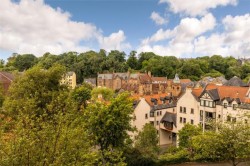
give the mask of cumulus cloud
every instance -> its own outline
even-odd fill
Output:
[[[202,55],[206,54],[207,55],[216,54],[220,54],[225,56],[227,55],[240,56],[249,55],[250,51],[250,35],[249,37],[250,29],[250,17],[249,13],[244,15],[234,17],[230,15],[226,16],[222,21],[222,24],[224,28],[224,32],[220,33],[215,33],[209,36],[201,36],[194,41],[195,51],[198,54]]]
[[[94,41],[98,42],[100,38],[106,39],[102,34],[100,29],[99,29],[94,25],[90,23],[72,21],[70,13],[62,11],[60,8],[55,9],[44,3],[43,0],[21,0],[20,2],[16,3],[10,0],[2,0],[0,7],[0,50],[3,50],[21,53],[32,53],[36,55],[41,55],[46,52],[49,52],[57,54],[67,51],[72,51],[72,50],[80,52],[85,51],[91,49],[91,44],[89,47],[88,45],[84,46],[79,43],[83,42],[87,42],[92,43]],[[117,45],[121,46],[115,48],[122,48],[122,43],[118,43],[125,40],[117,40]],[[99,44],[103,46],[106,40]],[[126,36],[122,33],[123,36],[119,36],[119,34],[117,38]]]
[[[211,55],[218,54],[223,56],[227,56],[231,55],[236,57],[241,56],[248,56],[250,52],[250,14],[235,16],[228,15],[219,23],[222,27],[222,31],[217,32],[213,29],[216,27],[216,20],[210,13],[200,19],[194,18],[185,18],[181,20],[179,24],[172,30],[168,29],[164,31],[163,29],[158,30],[154,35],[143,40],[137,51],[139,52],[152,51],[160,55],[174,55],[179,57],[188,56],[198,56]],[[209,31],[211,33],[205,33]]]
[[[126,37],[123,31],[121,30],[118,31],[118,32],[110,34],[110,36],[106,37],[100,37],[99,40],[100,46],[101,48],[105,48],[107,50],[105,51],[116,50],[122,50],[126,49],[131,48],[131,45],[130,44],[125,42]]]
[[[194,16],[200,16],[204,15],[208,13],[209,9],[215,8],[218,6],[236,5],[237,4],[237,0],[192,0],[191,2],[187,0],[160,0],[159,3],[167,3],[169,6],[169,10],[175,13],[183,13],[187,15]]]
[[[208,31],[213,29],[216,25],[216,20],[212,14],[208,13],[208,14],[201,18],[202,19],[192,18],[189,17],[181,19],[180,24],[178,25],[173,29],[167,29],[165,30],[161,29],[159,30],[154,34],[150,37],[143,39],[139,48],[138,47],[138,52],[149,51],[153,51],[159,53],[160,55],[164,55],[169,54],[179,56],[185,53],[185,54],[190,53],[193,51],[193,45],[191,42],[198,36]],[[168,43],[167,45],[160,45],[156,43],[158,42],[162,42],[160,41],[164,41]]]
[[[168,20],[167,19],[160,16],[160,14],[156,12],[152,12],[150,17],[157,25],[161,25],[169,23],[168,22]]]

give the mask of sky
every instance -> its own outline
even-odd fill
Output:
[[[14,53],[24,54],[29,53],[36,55],[38,57],[47,52],[54,54],[59,54],[70,51],[83,52],[90,50],[100,51],[99,49],[124,51],[128,54],[133,50],[139,52],[153,52],[159,55],[166,56],[172,55],[181,58],[191,58],[202,56],[210,56],[215,54],[225,56],[233,56],[237,58],[250,57],[250,0],[1,0],[0,7],[0,59],[6,59]]]

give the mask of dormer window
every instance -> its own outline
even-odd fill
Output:
[[[227,103],[224,103],[224,108],[227,108]]]
[[[236,110],[237,108],[237,104],[233,104],[233,110]]]

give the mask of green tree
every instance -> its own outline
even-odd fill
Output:
[[[127,65],[132,69],[137,69],[138,63],[138,61],[136,55],[137,52],[135,51],[131,51],[129,57],[127,61]]]
[[[6,62],[2,59],[0,59],[0,71],[3,67],[4,69],[5,63]]]
[[[101,98],[102,99],[103,99],[107,101],[111,100],[114,95],[114,91],[111,89],[104,87],[96,87],[98,88],[94,88],[91,93],[92,99],[97,100],[100,96]]]
[[[96,102],[88,105],[87,109],[84,111],[85,125],[87,131],[92,137],[96,144],[100,149],[102,161],[102,164],[112,164],[123,163],[124,159],[121,155],[122,149],[126,146],[125,141],[129,138],[128,131],[132,131],[133,129],[131,125],[132,116],[131,115],[133,111],[132,102],[130,98],[128,93],[119,94],[116,98],[111,99],[110,103],[102,102]],[[113,153],[114,151],[115,155],[120,160],[114,160]]]
[[[0,112],[1,116],[0,127],[0,165],[6,166],[9,165],[96,165],[98,162],[98,151],[93,148],[91,140],[83,127],[84,123],[82,112],[78,112],[67,88],[60,86],[59,81],[65,69],[60,66],[55,66],[47,70],[43,70],[37,67],[34,68],[27,71],[20,77],[15,80],[11,86],[9,96],[4,103],[4,111]]]
[[[21,55],[17,55],[14,62],[13,66],[19,70],[19,71],[23,71],[28,69],[35,65],[37,61],[37,58],[32,54],[25,54]]]
[[[250,126],[247,124],[237,123],[233,123],[227,124],[229,123],[225,124],[220,124],[218,127],[218,131],[219,135],[218,135],[217,139],[221,140],[221,144],[220,145],[223,150],[221,156],[226,160],[230,160],[232,164],[232,166],[236,166],[237,165],[241,162],[249,158],[250,156],[250,141],[249,143],[250,137]]]
[[[180,130],[178,134],[179,140],[179,146],[185,148],[191,147],[190,146],[190,142],[193,136],[200,135],[202,132],[202,130],[200,126],[198,126],[192,125],[188,123],[189,124],[185,124],[185,126]]]
[[[153,125],[148,123],[149,124],[145,124],[141,132],[140,131],[137,137],[136,136],[135,144],[135,148],[137,148],[141,153],[141,154],[147,158],[157,159],[157,158],[159,151],[158,142],[158,138],[157,131]]]
[[[83,85],[75,88],[72,93],[72,98],[75,99],[73,100],[77,102],[78,108],[79,110],[82,105],[83,105],[84,108],[88,107],[87,106],[87,101],[91,99],[91,93],[92,87],[90,86],[87,85],[89,84],[85,84]]]
[[[2,83],[0,81],[0,110],[2,106],[4,101],[4,91]]]
[[[44,70],[38,67],[35,67],[27,71],[22,75],[16,78],[11,85],[9,90],[9,94],[4,103],[4,107],[7,113],[12,113],[10,114],[16,115],[22,113],[33,115],[41,115],[47,113],[53,114],[53,110],[52,112],[48,110],[47,106],[51,101],[53,97],[59,95],[60,91],[66,88],[66,87],[59,85],[59,81],[65,72],[65,70],[62,66],[56,65],[47,70]]]

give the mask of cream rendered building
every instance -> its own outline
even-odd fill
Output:
[[[230,122],[243,121],[247,122],[248,118],[243,115],[250,112],[249,97],[249,87],[224,86],[220,86],[213,84],[208,84],[204,89],[200,88],[196,88],[192,89],[191,88],[187,88],[185,93],[181,96],[177,103],[177,132],[183,127],[185,123],[188,123],[196,125],[200,124],[203,128],[203,130],[209,129],[211,127],[209,122],[212,120],[219,122],[223,122],[230,121]]]
[[[167,94],[163,94],[159,95],[149,95],[141,97],[137,102],[137,104],[134,111],[134,119],[132,123],[133,126],[136,127],[137,131],[140,132],[145,124],[148,123],[152,124],[156,129],[159,137],[159,145],[162,146],[175,144],[176,136],[176,105],[176,101],[174,97],[170,96]],[[134,133],[133,132],[132,137],[136,136],[139,133]]]
[[[63,77],[60,82],[60,84],[66,85],[72,89],[74,89],[76,86],[76,76],[75,72],[67,72]]]

